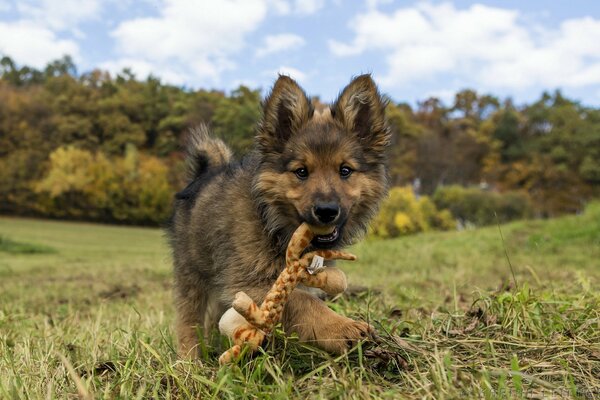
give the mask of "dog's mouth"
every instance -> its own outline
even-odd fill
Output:
[[[305,218],[303,222],[307,222],[313,234],[313,237],[311,241],[311,251],[318,249],[332,249],[338,247],[343,240],[344,232],[344,228],[346,224],[346,218],[338,218],[337,224],[325,225],[317,223],[309,218]]]
[[[313,248],[318,249],[327,249],[332,248],[338,244],[340,236],[340,228],[334,227],[329,233],[315,234],[311,242]]]
[[[319,235],[315,235],[313,239],[316,243],[325,244],[330,244],[336,241],[339,237],[339,231],[337,227],[334,227],[333,231],[327,234]]]

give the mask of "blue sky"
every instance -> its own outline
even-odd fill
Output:
[[[42,67],[50,60],[69,54],[74,57],[81,72],[99,67],[115,73],[128,65],[142,79],[150,72],[167,82],[191,88],[212,88],[229,90],[241,84],[268,89],[279,71],[297,79],[309,94],[331,101],[353,75],[371,71],[385,93],[397,101],[413,103],[431,96],[438,96],[448,103],[457,89],[470,88],[504,97],[510,96],[520,103],[537,99],[542,91],[560,88],[567,95],[594,107],[600,104],[600,1],[591,0],[549,1],[407,1],[379,0],[357,1],[329,0],[61,0],[0,0],[0,53],[9,55],[19,63]]]

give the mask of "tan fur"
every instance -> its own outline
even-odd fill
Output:
[[[369,76],[360,76],[353,80],[327,112],[314,116],[311,104],[301,88],[289,77],[280,77],[265,102],[263,119],[258,126],[255,149],[240,163],[230,160],[230,152],[223,149],[222,142],[202,134],[196,136],[188,157],[193,173],[189,186],[177,194],[174,215],[169,233],[174,257],[175,298],[179,351],[182,356],[195,356],[199,332],[207,337],[223,313],[229,308],[237,292],[244,291],[255,303],[260,303],[285,266],[286,247],[295,229],[304,221],[325,232],[339,229],[339,237],[332,246],[337,250],[355,242],[365,234],[369,223],[387,189],[385,149],[390,137],[383,118],[384,102]],[[282,315],[282,323],[286,332],[296,332],[301,340],[312,342],[326,350],[340,352],[369,332],[369,325],[337,315],[322,301],[306,291],[296,289],[291,294]],[[311,220],[311,210],[317,201],[335,202],[341,209],[338,225],[318,224]],[[294,170],[304,166],[311,172],[306,180],[300,180]],[[354,172],[346,179],[339,177],[342,164],[351,167]],[[309,251],[317,250],[312,242]]]
[[[322,110],[318,111],[315,111],[313,117],[313,121],[320,123],[330,122],[332,121],[332,117],[330,108],[327,107]]]

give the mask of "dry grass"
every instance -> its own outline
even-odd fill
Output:
[[[542,222],[523,222],[502,226],[504,246],[495,227],[476,231],[422,235],[391,241],[369,241],[354,248],[362,261],[343,265],[353,283],[368,286],[370,290],[357,289],[329,304],[343,314],[370,320],[380,333],[379,343],[362,343],[345,356],[335,357],[277,334],[262,352],[231,367],[219,368],[215,357],[226,344],[205,345],[203,359],[196,362],[178,361],[174,348],[168,250],[158,230],[0,218],[0,234],[12,242],[56,250],[47,254],[0,250],[0,398],[428,398],[433,399],[494,398],[600,398],[600,206],[594,204],[584,215]],[[516,273],[513,279],[504,253],[506,249]]]

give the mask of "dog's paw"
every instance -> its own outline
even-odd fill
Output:
[[[361,321],[356,321],[339,315],[336,321],[332,321],[319,327],[315,327],[314,335],[317,346],[329,352],[337,354],[341,354],[356,346],[359,341],[375,340],[377,335],[373,327],[365,322]]]

